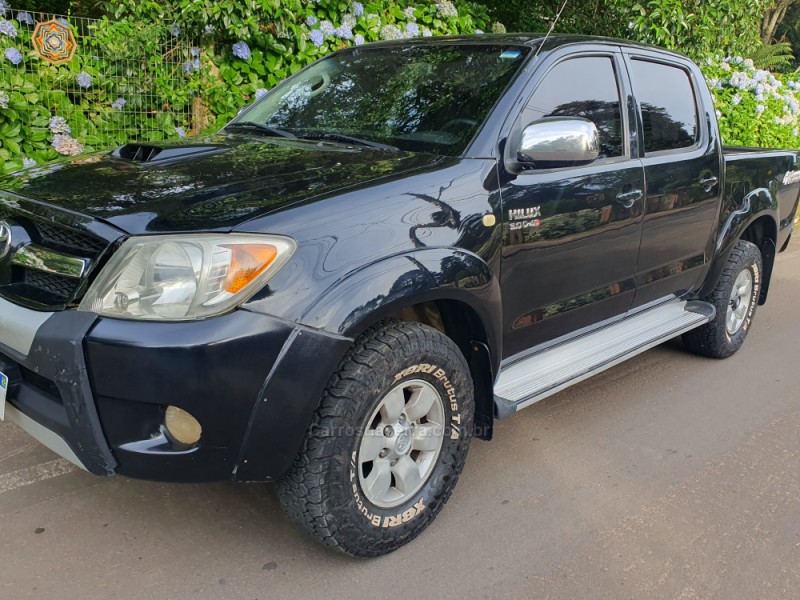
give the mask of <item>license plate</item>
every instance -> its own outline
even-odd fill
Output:
[[[8,385],[9,381],[7,376],[0,371],[0,421],[4,420],[5,412],[5,407]]]

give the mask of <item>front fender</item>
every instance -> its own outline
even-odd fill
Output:
[[[456,300],[468,305],[477,315],[483,325],[495,369],[499,364],[501,353],[500,325],[501,321],[500,283],[487,263],[473,253],[453,248],[431,248],[405,253],[380,260],[350,274],[324,293],[302,316],[301,321],[304,325],[351,338],[356,337],[371,325],[403,308],[427,301],[444,300]]]

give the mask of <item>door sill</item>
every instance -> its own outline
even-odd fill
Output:
[[[707,302],[674,300],[637,313],[587,334],[545,349],[501,369],[495,384],[495,412],[498,419],[510,417],[518,411],[679,335],[711,321],[715,315],[715,307]]]

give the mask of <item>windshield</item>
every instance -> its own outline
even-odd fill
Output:
[[[412,45],[355,49],[331,55],[285,81],[230,124],[228,128],[249,126],[252,131],[342,142],[359,143],[379,147],[457,155],[463,152],[521,65],[530,48],[508,45]]]

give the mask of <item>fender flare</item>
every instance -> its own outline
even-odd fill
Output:
[[[731,252],[746,230],[758,220],[764,217],[768,217],[774,226],[776,234],[778,230],[778,200],[768,188],[758,188],[745,195],[739,208],[732,211],[722,224],[715,248],[714,257],[704,282],[698,294],[699,297],[707,297],[714,289],[720,276],[728,261]],[[765,265],[764,282],[762,290],[761,305],[765,299],[772,270]],[[771,240],[771,247],[762,248],[762,253],[766,251],[774,257],[775,251],[775,242]]]
[[[487,339],[481,341],[487,345],[491,353],[493,372],[499,367],[502,350],[501,332],[502,314],[499,279],[485,261],[473,253],[458,248],[431,248],[413,251],[381,259],[348,274],[333,285],[306,310],[300,320],[304,325],[353,339],[374,323],[394,313],[401,308],[428,301],[455,300],[464,303],[476,313],[483,327]]]

